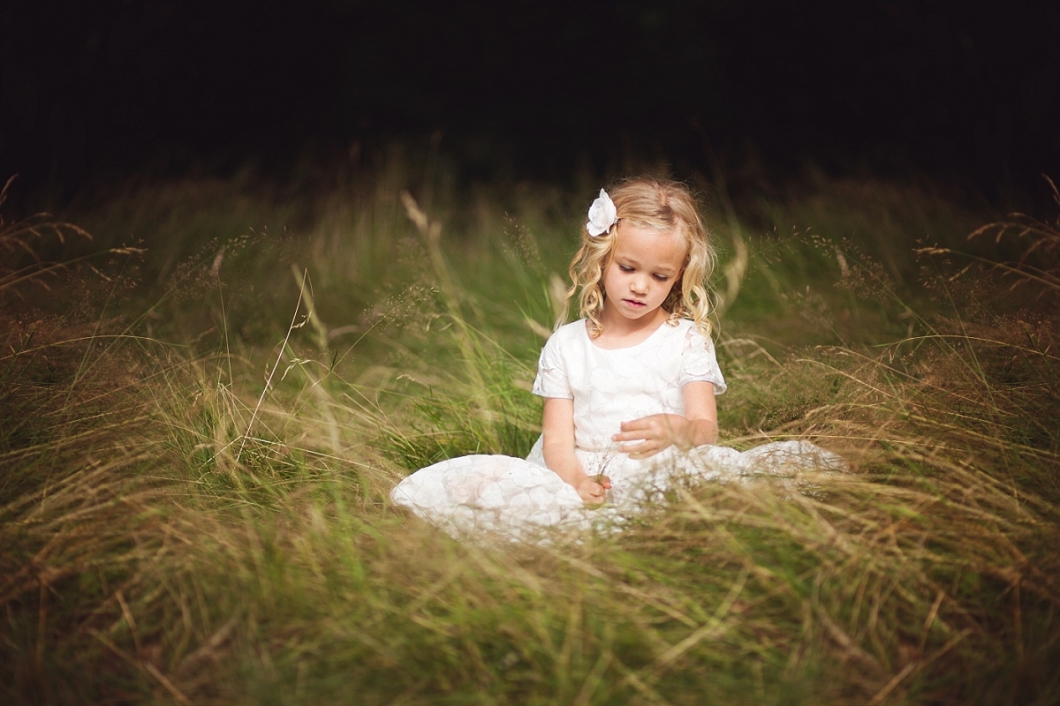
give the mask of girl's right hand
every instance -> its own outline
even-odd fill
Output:
[[[611,488],[611,482],[609,478],[603,474],[599,476],[587,476],[575,487],[583,502],[589,504],[602,504],[606,499],[606,491]]]

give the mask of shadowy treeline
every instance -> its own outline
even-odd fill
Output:
[[[478,3],[392,3],[333,0],[215,3],[175,0],[163,3],[109,0],[97,3],[6,3],[0,11],[0,176],[22,173],[18,190],[62,203],[87,181],[148,172],[229,171],[251,164],[281,175],[308,151],[341,155],[413,136],[436,134],[470,179],[494,179],[509,173],[548,179],[564,178],[585,165],[605,171],[625,154],[668,162],[677,170],[704,169],[712,148],[729,164],[753,164],[783,178],[810,161],[838,174],[864,170],[880,176],[921,172],[983,191],[990,198],[1038,188],[1041,172],[1057,175],[1060,160],[1060,5],[1018,2],[999,10],[954,3],[884,2],[829,4],[690,2],[567,4],[518,0],[494,7]]]

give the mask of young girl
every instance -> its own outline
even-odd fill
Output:
[[[805,442],[775,442],[744,452],[714,445],[718,435],[715,397],[727,389],[711,342],[706,285],[715,255],[695,200],[683,184],[656,179],[635,179],[620,184],[610,195],[602,189],[581,232],[581,246],[569,269],[573,284],[567,299],[578,293],[581,319],[558,328],[542,349],[533,393],[544,397],[543,434],[526,460],[500,455],[474,455],[444,461],[412,473],[391,492],[392,500],[456,536],[493,529],[517,538],[549,525],[589,526],[585,506],[609,501],[612,516],[628,514],[666,489],[679,474],[711,479],[815,469],[831,470],[843,466],[838,456]]]

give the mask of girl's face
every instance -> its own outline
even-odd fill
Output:
[[[617,316],[629,321],[652,320],[653,315],[657,316],[661,306],[680,277],[688,246],[676,231],[662,232],[620,220],[618,226],[611,260],[603,273],[603,286],[606,294],[604,317]]]

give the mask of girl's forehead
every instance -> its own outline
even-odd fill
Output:
[[[666,225],[656,222],[642,221],[631,218],[620,218],[616,227],[619,233],[625,232],[627,233],[638,232],[649,233],[661,237],[674,236],[684,239],[685,235],[685,230],[681,222],[677,222],[671,225]]]
[[[683,230],[679,224],[667,229],[625,220],[620,220],[616,228],[616,244],[631,241],[654,242],[675,242],[686,243]]]
[[[688,245],[679,228],[668,230],[661,230],[627,222],[620,222],[616,232],[613,249],[614,255],[653,261],[654,264],[663,265],[682,266],[688,250]]]

